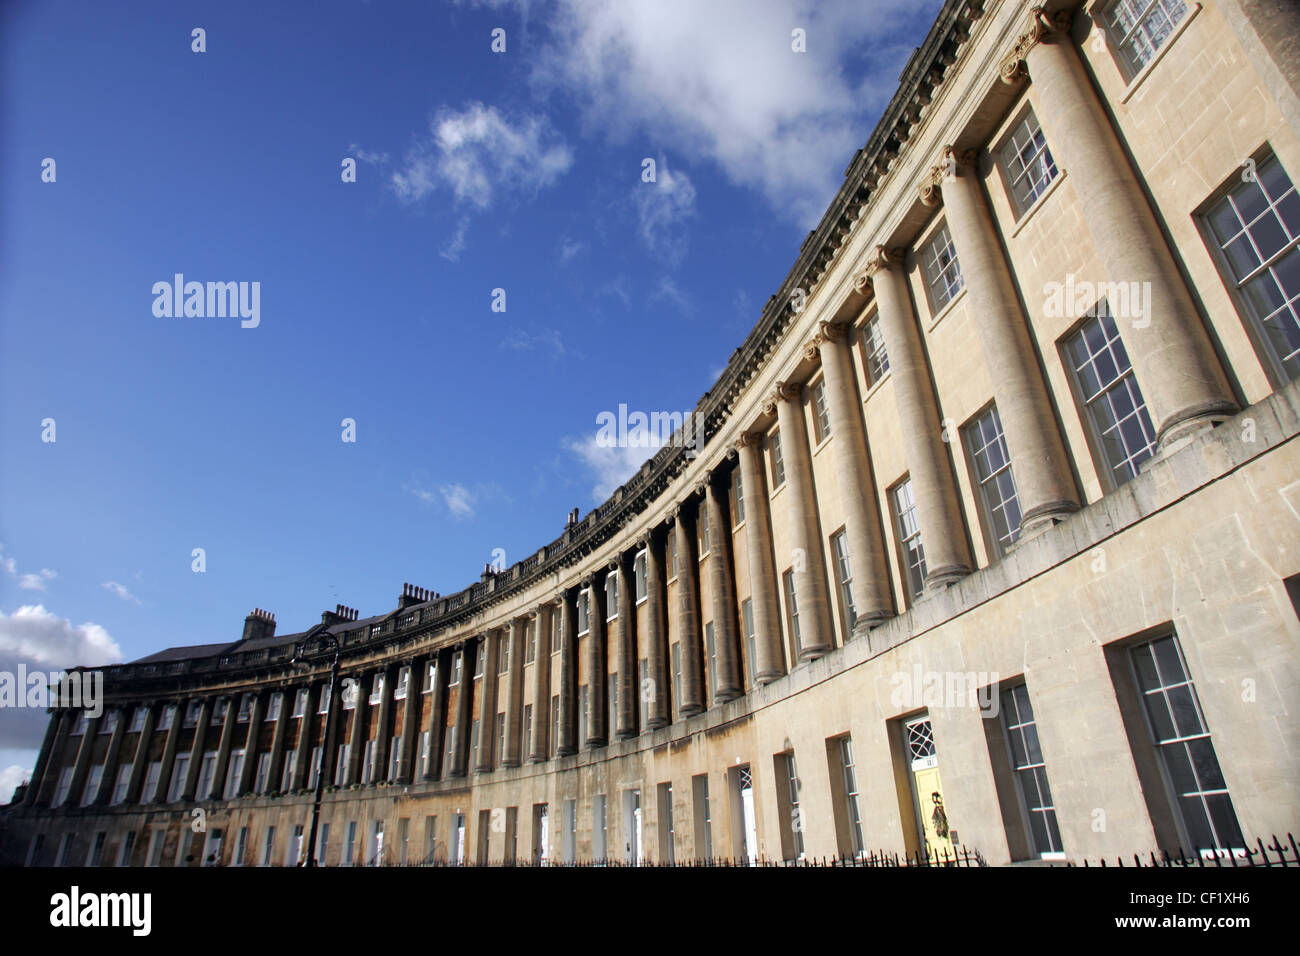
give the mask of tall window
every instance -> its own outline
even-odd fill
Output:
[[[701,558],[711,550],[710,523],[710,510],[706,502],[701,504],[697,512],[697,530]]]
[[[790,631],[794,641],[796,653],[801,645],[801,637],[799,623],[799,612],[793,571],[789,570],[784,573],[784,582]]]
[[[992,406],[965,428],[966,443],[979,488],[982,508],[995,552],[1001,556],[1020,535],[1021,513],[1009,456],[996,406]]]
[[[246,756],[245,748],[238,748],[231,751],[227,769],[222,798],[228,800],[234,799],[238,794],[239,782],[241,777]]]
[[[175,756],[167,802],[172,803],[179,801],[183,793],[190,760],[189,754],[182,753]]]
[[[863,340],[866,357],[867,386],[872,387],[889,372],[889,362],[878,314],[867,322],[863,329]]]
[[[1000,713],[1011,761],[1028,818],[1028,825],[1033,851],[1040,856],[1059,853],[1062,845],[1056,814],[1037,733],[1035,720],[1026,686],[1022,684],[1002,691],[1000,695]]]
[[[161,759],[149,762],[146,772],[146,776],[139,801],[143,804],[156,802],[158,798],[157,790],[161,775],[162,763]],[[56,800],[55,806],[59,805]]]
[[[1136,476],[1142,463],[1153,455],[1156,443],[1155,431],[1107,302],[1103,299],[1096,308],[1097,315],[1089,320],[1065,342],[1065,351],[1094,441],[1112,482],[1117,486]]]
[[[112,805],[117,805],[123,803],[125,799],[133,766],[132,761],[119,766],[111,799]]]
[[[675,529],[670,528],[666,539],[667,561],[670,579],[676,578],[678,571],[678,561]]]
[[[605,795],[601,794],[593,797],[593,822],[592,826],[593,860],[603,862],[607,855],[607,800]]]
[[[463,667],[463,655],[460,653],[453,653],[452,658],[452,665],[451,672],[449,676],[449,686],[457,686],[460,681],[461,674]]]
[[[647,578],[647,555],[646,551],[639,551],[636,556],[634,562],[634,572],[636,592],[636,599],[638,603],[646,599],[648,593]]]
[[[856,612],[853,589],[852,571],[848,549],[846,531],[841,530],[832,539],[837,575],[840,586],[844,620],[846,629],[846,637],[851,635],[856,623]]]
[[[267,826],[262,859],[261,866],[270,866],[273,858],[275,831],[275,826]]]
[[[921,259],[932,312],[937,313],[963,288],[964,282],[960,265],[947,225],[943,224],[922,250]]]
[[[498,675],[508,673],[510,666],[510,660],[511,646],[508,632],[504,632],[498,642]]]
[[[649,704],[649,698],[651,694],[647,693],[647,682],[649,678],[647,658],[640,658],[638,666],[638,674],[639,726],[642,731],[647,728]]]
[[[532,739],[533,704],[525,704],[523,712],[523,746],[524,756],[528,755],[533,744]]]
[[[845,736],[838,739],[838,748],[844,792],[845,808],[845,815],[850,843],[855,856],[863,853],[865,848],[862,832],[858,791],[850,736]]]
[[[157,730],[161,731],[170,729],[176,712],[176,704],[168,704],[163,706],[158,723]]]
[[[614,572],[606,574],[605,585],[606,611],[606,620],[612,620],[618,616],[618,575]]]
[[[558,744],[560,725],[559,695],[553,695],[551,701],[551,721],[550,752],[554,755],[558,754]]]
[[[536,656],[537,630],[536,621],[530,621],[526,627],[525,658],[524,664],[526,665],[534,662]]]
[[[711,861],[713,854],[710,799],[708,773],[696,775],[692,779],[693,794],[695,806],[695,830],[696,858]]]
[[[588,633],[590,628],[590,616],[589,612],[590,598],[590,591],[584,590],[578,595],[577,608],[577,632],[579,636]]]
[[[783,458],[780,431],[774,431],[769,438],[771,454],[772,486],[774,490],[785,483],[785,468]]]
[[[819,381],[811,388],[811,394],[814,413],[815,435],[818,444],[831,435],[831,429],[825,391],[825,379]]]
[[[682,698],[681,679],[681,646],[679,641],[672,644],[671,653],[671,659],[673,674],[673,685],[674,703],[680,711]]]
[[[132,718],[129,727],[129,732],[138,732],[143,729],[148,709],[147,707],[137,706],[132,713]]]
[[[739,526],[745,520],[742,474],[739,467],[732,472],[732,507],[733,527]]]
[[[895,487],[892,492],[901,563],[909,593],[913,599],[919,597],[923,589],[927,571],[924,552],[911,482],[909,477]]]
[[[709,622],[705,624],[706,651],[708,662],[708,667],[710,698],[716,695],[717,681],[716,651],[715,644],[713,622]]]
[[[1250,330],[1265,363],[1279,381],[1286,382],[1300,378],[1300,261],[1300,199],[1290,178],[1274,156],[1256,166],[1255,176],[1242,183],[1208,210],[1205,219],[1219,252],[1219,262],[1245,311]]]
[[[1023,215],[1045,191],[1058,174],[1058,170],[1035,115],[1031,110],[1013,130],[999,151],[999,165],[1006,185],[1011,195],[1017,218]]]
[[[1186,840],[1197,849],[1242,848],[1245,844],[1193,682],[1176,638],[1171,635],[1133,647],[1130,654],[1152,735]]]
[[[404,699],[408,696],[411,673],[411,667],[408,666],[401,669],[398,675],[397,684],[394,691],[394,700]]]
[[[1187,13],[1187,5],[1181,0],[1115,0],[1105,8],[1102,17],[1112,46],[1118,50],[1128,79],[1132,79],[1153,57]]]
[[[741,620],[745,644],[747,651],[751,676],[757,671],[756,658],[756,639],[754,627],[752,600],[747,598],[741,603]]]
[[[805,851],[803,836],[803,822],[799,796],[801,788],[801,783],[798,777],[795,759],[793,752],[786,752],[779,761],[784,771],[784,784],[787,789],[789,820],[787,824],[790,840],[791,859],[798,860],[803,858]]]
[[[301,717],[305,715],[307,708],[308,696],[308,692],[306,688],[301,688],[296,691],[293,708],[292,717]]]
[[[92,803],[97,797],[104,769],[103,765],[97,765],[90,768],[84,787],[80,806],[85,807]]]

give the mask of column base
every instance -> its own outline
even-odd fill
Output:
[[[715,701],[720,702],[726,702],[737,699],[745,695],[742,689],[731,687],[726,688],[722,688],[716,691],[714,697]]]
[[[586,742],[585,747],[588,749],[593,749],[608,746],[608,740],[605,736],[598,738],[589,738]]]
[[[810,647],[802,647],[799,652],[798,657],[798,662],[803,663],[817,659],[831,652],[834,648],[830,645],[819,645]]]
[[[784,671],[770,671],[757,673],[754,678],[755,682],[761,685],[765,685],[785,676]]]
[[[1228,402],[1213,402],[1202,404],[1186,409],[1167,419],[1161,425],[1158,432],[1156,458],[1171,454],[1187,444],[1200,434],[1222,423],[1240,410],[1233,404]]]
[[[679,709],[679,715],[684,718],[698,715],[704,712],[705,708],[700,704],[684,704]]]
[[[652,730],[661,729],[670,726],[671,721],[663,718],[652,718],[648,720],[647,725],[648,729]]]
[[[575,747],[557,748],[557,757],[567,757],[576,755],[579,750]]]
[[[502,760],[502,768],[508,768],[512,769],[520,767],[520,761],[517,759]]]
[[[1077,502],[1065,499],[1042,504],[1024,513],[1021,522],[1021,539],[1034,537],[1048,530],[1077,512],[1080,506]]]
[[[971,569],[963,565],[950,565],[929,571],[925,580],[922,598],[944,591],[953,584],[966,577],[971,573]]]

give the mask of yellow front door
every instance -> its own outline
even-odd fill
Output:
[[[952,846],[937,764],[932,763],[928,766],[913,769],[913,781],[920,834],[927,854],[931,856],[940,855],[946,850],[951,854]]]

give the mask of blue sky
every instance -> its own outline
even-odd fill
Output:
[[[586,513],[638,466],[646,451],[596,446],[597,415],[604,410],[692,410],[759,316],[896,87],[898,73],[936,15],[940,0],[513,2],[67,2],[8,2],[0,16],[0,671],[129,661],[167,646],[234,641],[252,607],[275,611],[281,634],[304,629],[339,602],[373,615],[393,608],[404,580],[448,594],[474,581],[499,547],[510,564],[558,536],[571,507]],[[189,281],[260,282],[260,324],[244,329],[238,318],[156,317],[152,286],[179,273]],[[0,710],[0,800],[33,762],[45,715]],[[342,182],[341,162],[356,159],[357,182]],[[193,548],[205,549],[206,572],[191,571]],[[656,182],[641,182],[644,159],[656,161]],[[806,53],[791,50],[793,29],[805,30]],[[356,442],[343,442],[343,418],[356,421]],[[193,52],[193,28],[204,29],[206,52]],[[492,311],[493,289],[505,289],[505,312]],[[505,53],[491,51],[495,28],[505,30]],[[45,158],[55,160],[55,182],[41,181]]]

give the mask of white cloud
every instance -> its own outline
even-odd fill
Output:
[[[138,605],[144,603],[132,594],[124,585],[114,581],[102,582],[102,587],[110,591],[120,598],[126,601],[132,602]]]
[[[123,661],[121,649],[102,626],[89,622],[77,625],[48,611],[41,605],[19,607],[11,616],[0,610],[0,670],[16,672],[20,663],[30,671],[59,671],[76,666],[97,667]],[[22,707],[8,710],[4,720],[0,720],[0,748],[38,748],[46,725],[46,713],[40,708]]]
[[[647,248],[671,262],[679,262],[685,255],[687,244],[686,220],[694,216],[696,191],[687,173],[669,170],[665,157],[660,156],[656,164],[656,182],[640,182],[633,188],[632,197],[638,220],[638,234]]]
[[[713,160],[733,182],[760,190],[775,208],[806,227],[819,219],[851,153],[866,140],[875,116],[896,90],[898,72],[941,4],[936,0],[786,0],[619,0],[561,0],[551,21],[548,46],[536,61],[534,77],[542,88],[561,89],[578,101],[587,128],[603,130],[620,143],[641,138],[670,143],[693,158]],[[791,51],[791,31],[797,27],[806,30],[806,53]],[[849,77],[860,74],[864,62],[865,78],[855,86]]]
[[[587,243],[580,240],[576,240],[566,237],[562,239],[559,251],[561,260],[567,262],[573,259],[587,248]]]
[[[450,513],[456,518],[471,517],[475,514],[475,495],[462,485],[458,484],[442,485],[439,490]]]
[[[439,256],[452,262],[457,262],[466,245],[466,240],[469,223],[468,217],[462,217],[458,223],[455,235],[443,248],[439,249]]]
[[[666,276],[661,278],[648,300],[651,303],[658,301],[663,301],[671,308],[681,313],[688,314],[694,312],[694,306],[672,278]]]
[[[642,437],[653,447],[633,447],[602,444],[597,441],[598,432],[579,438],[565,438],[562,443],[563,447],[574,456],[593,482],[592,497],[595,502],[604,502],[617,488],[623,484],[659,449],[659,435],[647,432]]]
[[[409,150],[400,168],[390,175],[390,186],[402,201],[419,203],[440,188],[451,191],[457,203],[483,210],[491,205],[498,191],[532,192],[552,184],[572,166],[574,155],[544,115],[509,116],[479,102],[469,102],[461,112],[443,107],[430,118],[428,135]]]
[[[34,766],[25,768],[19,765],[15,764],[0,770],[0,805],[8,804],[12,799],[15,788],[20,784],[30,779],[34,771]]]
[[[561,358],[567,353],[561,333],[557,329],[545,328],[535,332],[530,332],[519,328],[515,328],[508,331],[500,346],[501,348],[517,351],[531,351],[541,348],[550,348],[554,358]]]
[[[26,573],[20,576],[18,586],[23,589],[45,591],[47,582],[57,576],[55,571],[48,569],[42,569],[37,573]]]

